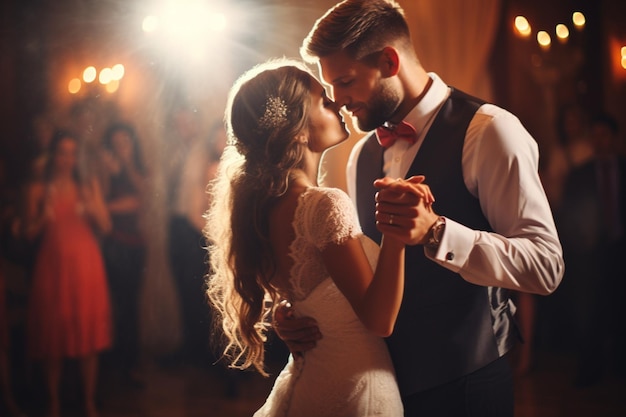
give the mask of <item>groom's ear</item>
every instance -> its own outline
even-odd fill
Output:
[[[386,77],[391,77],[397,75],[399,71],[400,65],[400,60],[398,51],[394,47],[386,46],[381,52],[379,59],[379,67],[383,76]]]

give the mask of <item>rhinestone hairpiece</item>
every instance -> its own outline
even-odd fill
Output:
[[[258,121],[259,127],[266,130],[273,129],[280,127],[287,122],[287,106],[285,102],[281,97],[269,96],[265,104],[265,110],[263,116]]]

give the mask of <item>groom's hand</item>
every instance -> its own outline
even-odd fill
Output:
[[[405,180],[401,179],[394,180],[390,178],[377,179],[373,185],[380,189],[376,195],[376,214],[377,228],[382,233],[393,237],[408,245],[423,244],[431,227],[436,222],[438,215],[431,209],[434,198],[428,186],[423,183],[425,176],[416,176]]]
[[[314,348],[316,344],[322,337],[316,322],[314,318],[308,317],[295,318],[290,302],[282,301],[274,311],[273,328],[278,337],[285,342],[289,350],[294,357],[302,356],[302,353]]]

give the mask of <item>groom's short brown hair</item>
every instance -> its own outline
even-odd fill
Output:
[[[408,25],[405,19],[404,12],[400,5],[392,0],[344,0],[331,8],[320,18],[316,22],[312,29],[303,42],[300,52],[304,60],[310,63],[315,63],[321,58],[343,50],[352,58],[360,60],[399,40],[410,43],[411,40]]]

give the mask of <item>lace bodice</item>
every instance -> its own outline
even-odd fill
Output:
[[[358,236],[362,233],[353,203],[343,191],[331,188],[310,188],[301,195],[294,215],[293,224],[295,238],[290,247],[290,255],[294,262],[291,272],[291,283],[292,287],[289,296],[293,301],[302,300],[320,283],[329,276],[321,256],[321,251],[330,243],[339,243],[349,238]]]
[[[293,222],[295,237],[290,248],[290,254],[293,259],[291,299],[295,316],[314,317],[323,336],[312,350],[305,352],[303,357],[291,358],[276,380],[273,388],[264,405],[255,413],[255,417],[401,417],[403,413],[402,406],[393,368],[384,340],[369,332],[359,320],[348,301],[339,290],[325,268],[320,251],[332,242],[341,242],[351,237],[357,237],[361,242],[371,266],[376,264],[379,248],[373,241],[362,234],[353,204],[347,195],[341,190],[325,188],[309,188],[299,199]]]

